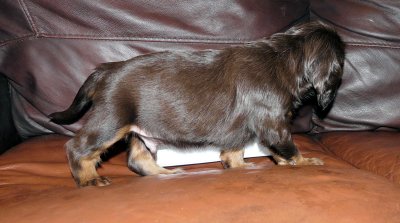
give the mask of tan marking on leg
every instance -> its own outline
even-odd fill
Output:
[[[97,159],[85,160],[85,159],[80,161],[80,165],[81,169],[78,171],[79,179],[79,185],[80,187],[87,186],[106,186],[110,184],[111,182],[108,178],[99,176],[96,170],[96,167],[97,163],[101,160]]]
[[[146,175],[169,174],[174,174],[184,172],[182,169],[178,168],[170,170],[159,166],[154,159],[152,155],[149,150],[145,147],[144,143],[136,137],[134,137],[131,142],[129,158],[130,165],[131,169],[141,175]]]
[[[225,150],[222,150],[220,154],[220,156],[221,162],[224,168],[232,168],[247,167],[255,165],[252,163],[248,163],[244,162],[244,149],[229,149]]]
[[[278,155],[274,154],[272,155],[274,160],[276,161],[277,165],[283,165],[281,166],[286,165],[290,165],[289,161]]]

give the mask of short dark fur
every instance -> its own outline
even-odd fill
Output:
[[[329,106],[334,98],[341,81],[344,58],[344,45],[341,39],[331,27],[319,22],[313,22],[295,26],[283,33],[274,34],[269,38],[239,46],[228,47],[222,50],[213,50],[182,52],[161,52],[136,57],[126,61],[103,64],[89,77],[79,91],[71,106],[66,111],[50,114],[52,122],[63,124],[69,124],[79,119],[91,105],[88,122],[66,146],[73,176],[80,186],[91,185],[103,185],[104,179],[91,170],[84,169],[91,163],[95,166],[101,154],[112,144],[130,132],[127,126],[136,125],[150,133],[161,142],[179,147],[212,145],[225,150],[241,148],[250,141],[259,140],[262,145],[271,148],[277,158],[291,163],[300,155],[291,138],[290,125],[292,114],[301,104],[303,98],[316,95],[319,107],[323,109]],[[132,168],[143,175],[152,174],[135,167],[134,161],[130,161]],[[137,142],[136,148],[143,147],[143,143]],[[98,183],[89,178],[99,178]]]

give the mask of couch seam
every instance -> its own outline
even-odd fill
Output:
[[[316,19],[322,20],[326,22],[330,23],[339,28],[352,33],[355,33],[362,36],[367,36],[364,33],[353,30],[338,24],[328,19],[323,17],[315,11],[311,9],[310,10],[310,15],[311,13],[319,17]],[[384,41],[388,41],[387,39],[379,37],[373,36],[372,37],[372,38],[377,39]],[[394,47],[397,48],[397,46]],[[400,47],[400,46],[398,47],[399,49]],[[373,44],[375,44],[374,42]],[[377,44],[379,44],[378,42]]]
[[[245,38],[241,39],[239,38],[235,39],[231,38],[211,38],[183,37],[172,37],[166,38],[154,36],[145,37],[141,36],[102,36],[80,34],[70,34],[50,33],[40,32],[35,24],[33,17],[31,16],[27,7],[23,0],[19,0],[20,4],[23,9],[24,13],[28,20],[30,25],[34,32],[34,37],[41,38],[67,39],[89,40],[112,41],[132,41],[155,42],[161,42],[159,43],[168,42],[173,43],[206,44],[242,44],[247,42],[256,41],[264,37],[264,36],[248,39],[250,38]],[[295,20],[293,23],[306,17],[310,14],[306,13]],[[14,41],[12,40],[8,40],[7,43]],[[0,46],[5,45],[6,43],[2,43]]]
[[[324,144],[319,140],[314,137],[311,137],[311,139],[323,149],[323,151],[327,153],[334,158],[344,161],[346,163],[347,163],[353,167],[357,169],[361,169],[348,161],[340,157],[332,151]]]
[[[34,36],[38,36],[39,33],[34,21],[24,1],[25,0],[18,0],[21,7],[31,28],[34,33]]]
[[[24,1],[25,0],[18,0],[18,2],[25,17],[28,23],[32,33],[14,38],[11,38],[0,42],[0,47],[2,47],[11,43],[15,42],[19,42],[23,41],[32,37],[38,37],[38,30],[34,22]]]
[[[359,42],[346,42],[346,45],[353,46],[370,47],[387,48],[396,49],[400,49],[400,45],[394,45],[379,43],[375,43]]]
[[[35,34],[31,34],[7,40],[0,43],[0,46],[6,45],[11,42],[16,41],[21,41],[25,39],[29,39],[30,37],[34,37],[54,39],[65,39],[88,40],[111,41],[134,41],[153,42],[157,42],[186,43],[192,43],[215,44],[240,44],[248,42],[255,41],[256,39],[216,39],[198,38],[187,38],[173,37],[169,38],[153,37],[130,37],[116,36],[112,37],[102,36],[83,35],[71,34],[72,35],[64,34],[43,34],[39,36]],[[346,45],[350,46],[371,47],[397,49],[400,49],[400,45],[394,45],[379,43],[355,42],[347,42]]]
[[[0,47],[2,47],[11,43],[16,42],[20,42],[24,41],[33,37],[35,37],[35,35],[33,34],[29,34],[27,35],[26,35],[18,37],[5,40],[0,42]]]
[[[236,39],[212,39],[190,38],[185,38],[173,37],[169,38],[147,37],[104,37],[99,37],[88,35],[69,35],[65,34],[61,35],[55,34],[56,35],[48,34],[43,34],[38,38],[49,39],[64,39],[87,40],[112,41],[135,41],[152,42],[156,42],[185,43],[189,43],[212,44],[240,44],[248,42],[255,41],[250,39]],[[346,43],[348,46],[371,47],[396,49],[400,49],[400,45],[391,45],[379,43],[353,42],[348,42]],[[0,46],[6,45],[12,42],[16,42],[23,41],[32,37],[39,37],[35,34],[29,34],[19,37],[10,39],[0,42]]]
[[[242,43],[253,41],[257,39],[225,39],[211,38],[208,39],[206,38],[173,37],[168,38],[156,37],[143,37],[131,36],[133,37],[127,36],[98,36],[79,34],[54,34],[42,33],[40,38],[52,38],[69,39],[90,40],[94,40],[129,41],[133,41],[156,42],[175,42],[180,43],[184,42],[191,43],[223,43],[227,44]]]

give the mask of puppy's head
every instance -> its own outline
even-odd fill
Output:
[[[317,94],[317,99],[319,107],[324,111],[332,102],[340,85],[342,77],[345,54],[345,45],[339,36],[333,28],[320,22],[313,22],[293,27],[286,32],[291,35],[297,35],[304,38],[303,51],[304,73],[305,77],[315,90]]]

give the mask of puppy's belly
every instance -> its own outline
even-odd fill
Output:
[[[152,134],[142,129],[135,125],[132,125],[130,131],[135,133],[145,144],[146,146],[150,151],[150,152],[155,154],[157,151],[157,146],[161,143],[160,140],[157,139],[152,136]]]
[[[156,153],[159,146],[165,145],[176,146],[176,144],[171,143],[167,140],[163,138],[160,138],[151,133],[136,125],[132,125],[129,131],[135,133],[136,136],[139,137],[150,151],[150,152],[154,154]],[[197,147],[202,147],[202,146],[195,143],[192,144],[187,144],[179,145],[182,147],[192,147],[190,146]],[[178,145],[178,147],[175,148],[180,148]]]
[[[195,148],[193,147],[200,148],[205,148],[211,146],[217,148],[241,148],[250,143],[252,143],[257,139],[252,134],[245,132],[247,133],[237,135],[233,135],[225,138],[221,137],[217,137],[221,141],[216,141],[210,140],[215,143],[211,144],[207,143],[205,144],[194,142],[186,141],[188,142],[177,144],[171,143],[168,139],[162,138],[136,125],[131,125],[130,131],[136,134],[136,136],[140,138],[144,143],[151,153],[155,154],[159,146],[165,145],[169,145],[178,148]]]

